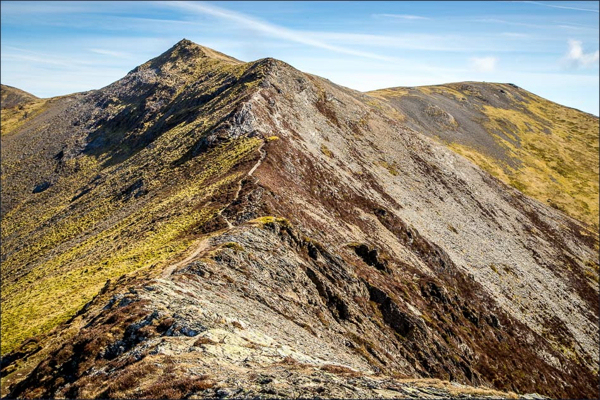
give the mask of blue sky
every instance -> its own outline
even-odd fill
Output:
[[[363,91],[387,87],[424,85],[463,81],[511,82],[551,100],[599,115],[599,69],[598,64],[599,2],[574,1],[562,2],[183,2],[27,2],[1,1],[1,83],[18,87],[41,97],[47,97],[100,88],[120,78],[136,66],[160,54],[184,37],[245,61],[268,57],[280,59],[303,71],[322,76],[336,83]]]

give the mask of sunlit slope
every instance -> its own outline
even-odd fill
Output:
[[[7,85],[2,84],[0,87],[0,103],[2,109],[15,107],[21,105],[32,102],[38,99],[37,97],[29,93],[17,88]]]
[[[248,137],[230,143],[229,119],[241,110],[240,102],[248,95],[261,73],[262,64],[244,64],[183,40],[166,53],[135,69],[124,78],[101,90],[27,103],[38,108],[32,116],[3,120],[2,161],[2,353],[6,353],[25,338],[48,331],[71,316],[96,294],[108,280],[129,272],[156,265],[179,254],[189,243],[189,235],[203,230],[202,224],[213,218],[233,195],[243,168],[258,156],[259,139]]]
[[[4,135],[15,130],[24,124],[30,119],[44,110],[48,100],[44,99],[40,99],[34,96],[29,93],[13,87],[5,85],[1,85],[0,93],[1,101],[1,134]]]
[[[549,101],[511,84],[465,82],[443,85],[403,88],[393,88],[374,91],[368,94],[388,100],[406,119],[405,123],[424,134],[437,138],[452,149],[468,158],[496,177],[526,194],[598,229],[598,148],[599,144],[598,117]]]

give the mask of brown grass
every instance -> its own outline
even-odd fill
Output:
[[[211,339],[207,337],[200,337],[194,342],[193,346],[199,346],[205,344],[215,344],[218,342],[216,342]]]
[[[197,378],[189,377],[182,378],[168,377],[161,378],[146,389],[141,392],[139,396],[136,393],[136,397],[140,398],[161,399],[180,399],[188,396],[193,393],[211,388],[215,386],[216,382],[205,375],[202,376]]]
[[[504,392],[484,387],[473,387],[460,385],[458,386],[449,381],[442,380],[435,378],[428,378],[422,379],[418,378],[414,379],[410,378],[406,379],[401,378],[397,380],[402,383],[407,383],[422,388],[433,387],[447,390],[452,397],[457,397],[463,395],[469,395],[475,397],[482,396],[498,398],[518,399],[518,395],[512,391]]]
[[[339,365],[330,364],[326,364],[320,367],[320,369],[324,371],[325,371],[339,375],[341,375],[353,377],[358,377],[363,375],[363,374],[348,367],[343,366]]]

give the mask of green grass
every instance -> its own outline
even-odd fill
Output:
[[[198,94],[213,93],[232,78],[234,82],[255,67],[249,64],[228,63],[205,58],[185,66],[176,58],[166,62],[162,68],[173,71],[173,78],[184,70],[174,98],[187,110],[196,114],[196,119],[175,126],[160,135],[151,146],[128,151],[127,146],[136,147],[128,138],[120,148],[122,156],[117,162],[109,163],[111,152],[79,156],[63,163],[69,173],[61,175],[51,189],[27,198],[3,216],[2,225],[3,254],[6,258],[2,264],[2,318],[1,325],[2,355],[11,351],[25,339],[35,335],[46,333],[72,316],[101,289],[107,280],[133,273],[154,273],[180,255],[200,233],[196,230],[218,213],[221,202],[246,173],[237,167],[245,160],[255,156],[262,141],[258,138],[244,138],[222,142],[216,147],[174,166],[206,131],[232,112],[255,82],[231,85],[205,103],[193,109],[186,109],[189,100]],[[138,199],[124,200],[119,194],[138,179],[143,180],[147,194]],[[5,120],[3,115],[2,133],[19,134],[18,115]],[[105,177],[101,184],[76,200],[71,200],[100,173]],[[10,171],[28,167],[15,161],[3,165],[3,182],[11,178]],[[139,135],[153,127],[160,117],[148,121],[136,128]],[[198,85],[197,78],[206,74],[207,70],[214,71],[212,77]],[[111,106],[118,110],[130,105],[117,103]]]
[[[68,218],[42,236],[36,237],[37,241],[7,260],[8,265],[22,264],[30,260],[43,260],[22,279],[3,286],[2,353],[10,351],[24,339],[48,331],[73,315],[98,292],[107,280],[164,263],[178,255],[189,246],[191,238],[188,234],[190,230],[214,216],[218,210],[208,207],[195,209],[195,204],[202,204],[210,195],[239,178],[239,174],[226,175],[227,171],[237,162],[257,149],[260,144],[259,139],[245,139],[217,148],[205,157],[212,159],[211,166],[195,179],[156,203],[152,203],[122,219],[114,225],[95,234],[90,234],[78,244],[46,260],[41,256],[65,241],[91,231],[114,211],[114,206],[105,200],[105,205],[88,214],[81,221],[76,217]],[[163,224],[152,224],[158,216],[168,216]],[[202,184],[214,176],[222,178],[209,185]]]
[[[540,98],[527,105],[529,113],[512,110],[507,110],[486,106],[485,113],[491,119],[486,124],[489,130],[499,129],[502,121],[509,121],[518,126],[521,146],[517,147],[506,140],[496,137],[522,164],[519,168],[513,169],[508,168],[508,177],[498,173],[497,177],[528,195],[554,207],[596,228],[598,227],[598,120],[585,114],[555,104]],[[551,134],[543,132],[546,127]]]
[[[334,156],[332,151],[324,144],[322,144],[320,148],[320,151],[325,155],[330,158],[333,158]]]
[[[377,164],[386,169],[387,169],[390,174],[394,176],[398,176],[399,174],[397,167],[395,162],[391,164],[385,161],[380,161],[375,164]]]
[[[228,248],[233,250],[237,252],[238,251],[244,251],[244,247],[240,244],[236,242],[228,242],[221,245],[225,248]]]
[[[0,120],[1,121],[0,128],[1,135],[5,135],[15,131],[33,118],[43,112],[47,107],[48,99],[38,99],[19,107],[15,107],[8,109],[4,109],[0,111],[1,115]]]

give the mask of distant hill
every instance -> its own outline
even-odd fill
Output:
[[[22,126],[26,121],[44,110],[48,100],[38,98],[22,90],[6,85],[1,85],[1,134],[4,135]]]
[[[14,87],[1,84],[0,95],[1,99],[0,103],[2,109],[10,108],[32,102],[38,99],[37,97],[29,93]]]
[[[599,121],[598,117],[544,99],[512,84],[464,82],[451,84],[406,88],[393,88],[374,91],[369,94],[389,101],[405,118],[405,124],[424,134],[437,139],[455,151],[471,160],[491,174],[528,195],[585,222],[594,230],[598,230],[599,214],[598,180],[599,168]]]
[[[588,204],[597,191],[597,158],[581,144],[597,145],[588,116],[545,101],[509,85],[467,83],[428,89],[401,89],[365,94],[303,72],[272,58],[245,63],[184,39],[157,57],[137,67],[121,79],[101,89],[27,103],[37,109],[2,120],[1,173],[2,396],[9,398],[154,398],[229,397],[328,398],[519,397],[596,398],[599,350],[598,235],[589,225],[558,210],[516,189],[552,192],[543,172],[548,171],[562,197],[552,194],[555,204]]]

